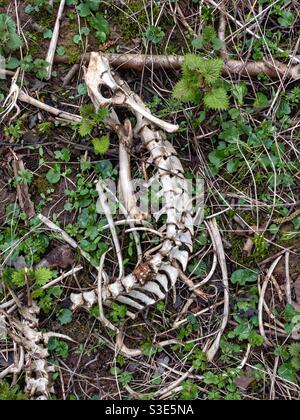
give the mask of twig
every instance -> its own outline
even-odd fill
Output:
[[[124,266],[121,248],[116,229],[111,212],[111,211],[107,202],[107,198],[104,191],[102,187],[102,182],[103,181],[99,180],[96,185],[96,189],[98,193],[101,205],[108,222],[112,236],[113,241],[118,260],[119,268],[119,275],[118,280],[122,279],[124,276]]]
[[[60,27],[60,24],[64,10],[65,4],[65,0],[61,0],[56,20],[51,40],[46,58],[46,62],[48,63],[46,80],[50,80],[51,76],[55,54],[58,40]]]
[[[226,262],[226,258],[223,245],[222,240],[217,224],[216,219],[214,219],[206,223],[212,238],[214,249],[217,254],[222,273],[222,280],[224,291],[224,304],[223,317],[219,332],[214,342],[210,348],[207,352],[207,357],[209,361],[212,361],[217,353],[219,348],[221,338],[226,327],[228,322],[229,316],[229,289],[228,274]]]
[[[286,299],[288,304],[292,304],[292,300],[291,283],[289,266],[290,258],[290,252],[288,251],[286,251],[285,256],[285,285]]]
[[[82,117],[78,115],[76,115],[63,111],[60,110],[50,106],[31,97],[23,91],[20,91],[19,94],[18,98],[20,101],[36,107],[40,109],[50,113],[54,115],[61,120],[65,120],[71,122],[75,122],[79,123],[82,121]]]
[[[219,28],[219,32],[218,34],[219,38],[223,43],[221,50],[221,56],[224,61],[224,70],[229,74],[236,74],[254,76],[262,73],[274,78],[283,76],[288,78],[295,79],[295,80],[300,78],[300,64],[293,67],[290,67],[278,61],[274,60],[272,62],[260,61],[252,61],[244,62],[237,60],[231,60],[228,53],[225,42],[226,21],[224,9],[223,5],[220,14]]]
[[[97,283],[98,281],[98,297],[99,315],[99,319],[101,323],[105,328],[109,328],[113,331],[118,332],[119,330],[105,317],[104,313],[102,297],[102,287],[103,271],[105,259],[107,252],[105,252],[101,257],[98,272]]]
[[[260,293],[258,308],[258,312],[259,328],[261,336],[265,339],[265,344],[272,346],[272,344],[268,339],[266,336],[264,327],[263,316],[263,310],[265,299],[264,299],[268,284],[273,273],[278,264],[282,257],[283,256],[279,256],[272,264],[264,280]]]

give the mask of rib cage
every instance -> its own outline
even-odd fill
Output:
[[[100,54],[92,53],[90,64],[85,77],[90,96],[97,110],[102,106],[110,107],[112,113],[105,122],[110,129],[116,130],[116,126],[120,124],[114,109],[119,106],[126,107],[136,115],[137,123],[134,132],[135,138],[139,138],[150,153],[150,160],[157,170],[157,178],[161,184],[161,193],[165,198],[166,203],[160,212],[155,215],[158,221],[164,213],[167,220],[159,251],[147,251],[149,256],[145,258],[132,273],[102,287],[102,301],[108,304],[113,301],[117,301],[138,311],[164,298],[168,292],[177,282],[180,270],[186,271],[190,253],[193,248],[193,242],[194,228],[191,202],[189,198],[187,182],[184,177],[184,169],[173,146],[166,139],[165,132],[175,132],[178,127],[165,122],[153,116],[145,106],[141,98],[131,91],[128,85],[117,76],[111,72],[108,60]],[[70,296],[75,306],[92,306],[93,301],[97,303],[97,295],[94,291],[94,298],[87,300],[84,294]],[[100,92],[103,86],[110,88],[113,93],[111,99],[104,98]]]

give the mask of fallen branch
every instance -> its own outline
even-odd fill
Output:
[[[272,60],[272,62],[264,61],[251,61],[245,62],[238,60],[233,60],[229,58],[229,54],[227,50],[225,42],[226,22],[225,14],[224,10],[220,12],[219,30],[218,35],[220,40],[223,42],[223,46],[221,49],[221,56],[224,61],[224,71],[229,74],[235,74],[244,75],[255,76],[259,74],[265,74],[272,78],[285,77],[296,80],[300,78],[300,65],[298,65],[291,67],[287,65],[276,60]]]

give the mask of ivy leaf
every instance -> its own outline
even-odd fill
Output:
[[[240,161],[237,159],[233,159],[228,162],[226,167],[229,174],[230,173],[232,174],[235,173],[238,169]]]
[[[258,276],[258,272],[256,271],[252,271],[248,269],[239,269],[234,272],[231,277],[231,281],[233,284],[246,285],[246,283],[252,283],[257,281]]]
[[[100,138],[93,138],[92,141],[93,146],[96,154],[103,155],[109,150],[110,142],[109,136],[103,136]]]
[[[59,165],[54,165],[54,167],[49,170],[46,176],[47,181],[51,184],[55,184],[59,182],[61,178],[61,170]]]
[[[63,325],[66,325],[72,322],[72,311],[68,309],[62,309],[59,313],[57,318],[63,327]]]
[[[268,106],[269,105],[269,101],[267,97],[264,93],[260,92],[259,91],[256,95],[256,99],[253,106],[255,107],[253,108],[264,108]]]
[[[94,16],[89,17],[89,21],[91,25],[96,31],[95,36],[98,41],[102,43],[106,41],[109,34],[109,26],[108,22],[104,17],[104,16],[99,13],[98,13]]]
[[[278,375],[282,378],[293,383],[297,383],[297,377],[295,371],[291,365],[287,363],[282,365],[281,365],[278,370]]]
[[[207,108],[214,110],[224,110],[228,109],[229,105],[229,101],[226,90],[225,89],[220,87],[221,88],[214,88],[204,96],[204,103]]]

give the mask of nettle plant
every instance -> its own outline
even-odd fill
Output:
[[[7,57],[11,55],[15,51],[22,46],[22,41],[20,37],[17,32],[17,28],[15,22],[11,17],[6,14],[0,14],[0,55]]]
[[[222,60],[217,58],[207,60],[195,54],[190,54],[185,57],[182,68],[182,79],[175,85],[172,96],[184,102],[190,102],[196,104],[204,104],[207,109],[218,110],[226,110],[229,106],[229,100],[226,88],[221,78],[221,72],[224,64]]]

